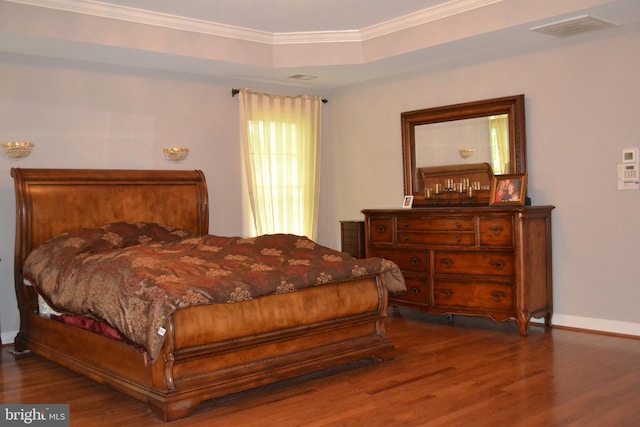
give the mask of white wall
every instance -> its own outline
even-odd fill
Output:
[[[554,324],[640,335],[640,274],[639,270],[640,216],[640,191],[617,191],[616,165],[621,162],[621,150],[626,147],[640,147],[640,54],[640,32],[638,27],[615,32],[604,32],[568,39],[560,47],[481,60],[472,58],[458,66],[336,90],[331,95],[331,119],[325,141],[325,161],[333,165],[333,175],[323,177],[323,192],[336,195],[322,215],[325,230],[341,219],[363,218],[359,210],[366,208],[399,207],[403,194],[400,113],[404,111],[522,93],[526,98],[529,191],[534,204],[551,204],[556,206],[553,216]]]
[[[17,161],[0,154],[0,323],[3,343],[12,342],[20,323],[13,286],[13,265],[15,222],[15,198],[10,168],[185,169],[202,169],[207,178],[210,207],[210,233],[225,235],[244,235],[243,206],[240,169],[240,148],[238,140],[238,102],[230,96],[232,87],[253,87],[243,82],[218,81],[182,75],[152,72],[128,68],[48,61],[12,55],[0,55],[0,141],[25,140],[33,142],[36,146],[31,156]],[[162,147],[185,146],[192,150],[185,161],[176,164],[163,159]],[[260,90],[286,94],[296,94],[308,92],[294,87],[271,87],[261,84]]]

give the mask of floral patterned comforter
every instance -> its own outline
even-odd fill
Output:
[[[232,303],[280,293],[293,292],[301,288],[342,281],[358,276],[367,276],[385,272],[385,282],[390,291],[405,290],[403,278],[397,266],[389,261],[377,258],[356,259],[347,254],[321,246],[305,237],[281,234],[248,238],[193,235],[183,230],[146,223],[114,223],[99,228],[74,231],[50,240],[37,248],[27,257],[23,272],[25,279],[35,285],[39,292],[54,309],[63,313],[79,314],[103,320],[116,329],[128,340],[145,348],[151,361],[157,358],[164,341],[161,331],[168,317],[177,309],[202,304]]]

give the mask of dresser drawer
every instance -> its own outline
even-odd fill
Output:
[[[369,255],[372,257],[378,257],[388,259],[396,263],[401,270],[405,271],[424,272],[428,272],[429,268],[428,255],[428,251],[417,251],[394,249],[372,248]]]
[[[391,243],[393,240],[394,229],[393,224],[393,218],[387,217],[382,218],[371,218],[369,221],[369,229],[367,230],[369,239],[370,242]]]
[[[509,312],[515,310],[513,285],[487,282],[476,282],[436,281],[434,284],[433,306],[443,307],[496,310]]]
[[[390,298],[426,305],[429,304],[428,281],[427,276],[423,274],[409,273],[404,273],[405,281],[407,287],[407,291],[401,295],[391,295]]]
[[[471,232],[400,232],[399,230],[397,237],[398,244],[430,245],[431,246],[475,246],[475,235]]]
[[[513,217],[479,217],[480,241],[480,246],[503,246],[514,247],[514,230]]]
[[[397,217],[397,228],[398,232],[405,231],[474,231],[474,224],[473,217],[449,218],[439,217],[441,218],[431,218],[419,217],[415,218],[411,217]]]
[[[507,277],[513,277],[515,272],[514,255],[512,252],[475,252],[437,251],[434,254],[434,272],[437,274],[450,274],[481,275]]]

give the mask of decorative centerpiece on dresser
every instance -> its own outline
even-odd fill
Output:
[[[388,258],[400,266],[404,274],[408,289],[406,293],[389,295],[390,304],[438,314],[483,316],[498,321],[516,319],[520,335],[527,335],[531,317],[544,318],[545,325],[550,328],[552,312],[552,238],[551,215],[554,206],[531,206],[526,194],[527,175],[526,164],[525,100],[523,94],[505,97],[405,112],[401,114],[405,196],[413,196],[413,208],[363,210],[365,223],[364,230],[366,255]],[[522,197],[515,202],[496,203],[498,182],[506,184],[511,177],[518,177]]]

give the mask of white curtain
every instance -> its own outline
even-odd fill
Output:
[[[264,234],[285,233],[303,235],[315,240],[317,231],[317,223],[319,192],[320,138],[322,99],[317,97],[303,95],[294,97],[257,93],[243,88],[239,93],[240,119],[240,135],[250,203],[255,228],[254,233],[258,235]]]
[[[510,171],[509,140],[508,119],[508,115],[504,114],[505,115],[489,116],[491,149],[491,158],[493,173],[497,175],[506,173]]]

